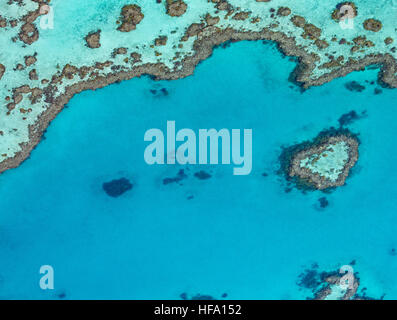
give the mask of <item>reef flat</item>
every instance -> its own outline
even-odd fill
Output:
[[[322,132],[311,142],[305,142],[285,149],[280,157],[282,170],[287,178],[295,182],[298,187],[321,190],[344,185],[351,169],[357,162],[359,155],[358,150],[359,142],[357,138],[346,129],[336,130],[332,130]]]
[[[262,39],[276,41],[284,54],[299,57],[299,64],[290,77],[304,88],[324,83],[373,64],[380,65],[379,82],[384,86],[397,87],[396,71],[395,22],[396,11],[392,1],[383,0],[376,3],[362,0],[353,2],[328,1],[324,3],[278,0],[228,0],[195,1],[179,0],[155,1],[99,0],[87,2],[78,1],[8,0],[0,3],[0,148],[0,172],[19,165],[39,142],[49,124],[75,94],[85,90],[101,88],[109,84],[147,74],[152,75],[156,79],[178,79],[192,74],[197,64],[211,55],[213,47],[227,41],[256,40]],[[354,25],[346,26],[348,21],[353,21]]]

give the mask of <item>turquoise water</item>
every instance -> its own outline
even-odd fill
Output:
[[[377,79],[377,69],[356,73],[302,93],[287,80],[296,64],[282,57],[273,44],[258,42],[243,42],[216,49],[212,57],[198,66],[194,75],[181,80],[156,82],[147,77],[133,79],[98,90],[84,92],[74,97],[49,128],[42,142],[18,169],[8,171],[0,176],[0,298],[81,299],[178,299],[181,293],[210,295],[217,297],[226,292],[229,299],[304,299],[312,294],[297,285],[298,277],[304,269],[317,262],[322,270],[335,270],[355,259],[354,271],[359,272],[362,287],[366,287],[368,295],[377,298],[384,294],[386,299],[397,298],[396,257],[388,253],[396,245],[396,175],[394,168],[397,157],[395,91],[384,89],[380,95],[374,95],[375,85],[366,83]],[[359,113],[366,111],[368,116],[349,125],[349,129],[358,134],[361,141],[359,160],[345,186],[331,193],[291,191],[287,193],[285,180],[276,174],[281,148],[315,137],[320,131],[338,125],[338,119],[352,109]],[[232,166],[148,166],[144,161],[144,132],[151,128],[166,129],[166,120],[175,120],[177,128],[253,129],[253,170],[249,176],[232,176]],[[135,187],[118,198],[109,197],[102,189],[102,183],[126,176]],[[39,267],[48,264],[54,267],[56,289],[44,291],[39,288]],[[189,176],[179,183],[163,185],[163,179],[176,176],[181,168]],[[353,79],[366,86],[363,92],[349,92],[344,85]],[[211,179],[199,180],[193,175],[201,170],[211,173]],[[320,210],[318,198],[326,196],[330,206]],[[168,95],[154,94],[149,90],[166,88]]]

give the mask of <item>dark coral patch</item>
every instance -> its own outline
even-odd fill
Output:
[[[320,207],[320,208],[324,209],[324,208],[328,207],[329,203],[330,202],[326,199],[328,198],[322,197],[318,199]]]
[[[120,179],[116,179],[109,182],[103,183],[103,189],[106,193],[108,196],[116,198],[120,196],[133,188],[133,184],[127,179],[126,178],[122,178]]]
[[[338,121],[341,127],[344,126],[349,125],[355,121],[361,119],[366,116],[366,112],[364,111],[360,114],[357,113],[357,112],[353,110],[343,115],[338,119]]]
[[[190,297],[189,297],[188,293],[185,292],[181,294],[180,297],[183,300],[218,300],[218,299],[210,295],[197,294]],[[228,296],[228,294],[227,293],[223,293],[221,296],[221,299],[227,298]]]
[[[381,94],[383,92],[382,89],[378,88],[375,88],[374,90],[374,94],[377,95]]]
[[[352,82],[347,82],[344,87],[350,91],[355,92],[361,92],[365,90],[365,86],[362,85],[355,81],[350,81]]]
[[[197,179],[202,180],[206,180],[211,178],[212,176],[208,173],[202,170],[200,171],[195,173],[194,175]]]
[[[198,294],[194,296],[190,299],[193,300],[216,300],[215,298],[209,295],[204,295]]]
[[[359,118],[359,116],[356,111],[353,110],[347,113],[342,115],[338,120],[338,121],[341,127],[342,126],[347,125],[351,123]]]
[[[187,293],[182,293],[181,295],[180,293],[180,298],[183,300],[187,300],[188,298],[188,297]]]
[[[177,183],[187,178],[187,176],[182,168],[175,177],[167,178],[163,179],[163,184],[166,185],[173,183]]]
[[[313,265],[311,269],[307,269],[299,275],[298,282],[298,286],[302,287],[307,289],[314,290],[322,283],[321,280],[320,274],[317,269],[317,265]]]
[[[65,299],[67,296],[65,292],[63,291],[59,293],[55,296],[59,299]]]
[[[169,95],[169,93],[167,89],[166,88],[162,88],[160,89],[150,89],[151,94],[155,97],[165,97]]]

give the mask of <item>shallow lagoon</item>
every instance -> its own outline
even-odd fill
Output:
[[[384,89],[381,94],[374,95],[375,86],[364,81],[376,81],[377,69],[356,73],[302,93],[287,80],[296,63],[281,56],[273,44],[258,42],[244,42],[215,50],[213,57],[199,65],[194,75],[183,80],[155,82],[148,77],[122,82],[94,92],[84,92],[74,97],[48,129],[46,137],[22,166],[0,175],[0,298],[80,299],[84,298],[179,299],[180,293],[213,295],[216,299],[226,292],[231,299],[301,299],[312,295],[297,285],[299,274],[316,262],[321,269],[333,270],[356,259],[355,271],[359,272],[362,287],[367,287],[368,295],[377,298],[384,294],[386,299],[397,298],[396,257],[389,252],[396,245],[396,174],[394,169],[397,158],[395,91]],[[281,148],[315,137],[321,130],[339,125],[338,118],[352,110],[367,111],[368,116],[349,125],[349,130],[360,134],[360,157],[346,185],[329,194],[315,192],[304,194],[296,189],[287,193],[285,180],[276,174]],[[145,147],[144,132],[151,128],[166,128],[166,120],[175,120],[177,128],[253,129],[253,170],[249,176],[233,176],[232,166],[147,166],[143,157]],[[102,189],[103,182],[126,177],[135,187],[118,198],[111,198]],[[55,268],[55,291],[42,291],[39,287],[39,267],[46,263]],[[163,184],[163,179],[176,176],[181,168],[188,177],[177,183]],[[363,92],[348,91],[345,83],[354,80],[366,86]],[[210,174],[210,179],[201,180],[193,175],[202,170]],[[319,198],[326,196],[330,204],[320,210]],[[168,94],[161,94],[161,88],[166,88]]]

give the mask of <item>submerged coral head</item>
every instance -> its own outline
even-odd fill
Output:
[[[126,178],[122,178],[120,179],[116,179],[109,182],[105,182],[102,186],[107,195],[111,197],[116,198],[120,196],[133,188],[133,184],[127,179]]]

